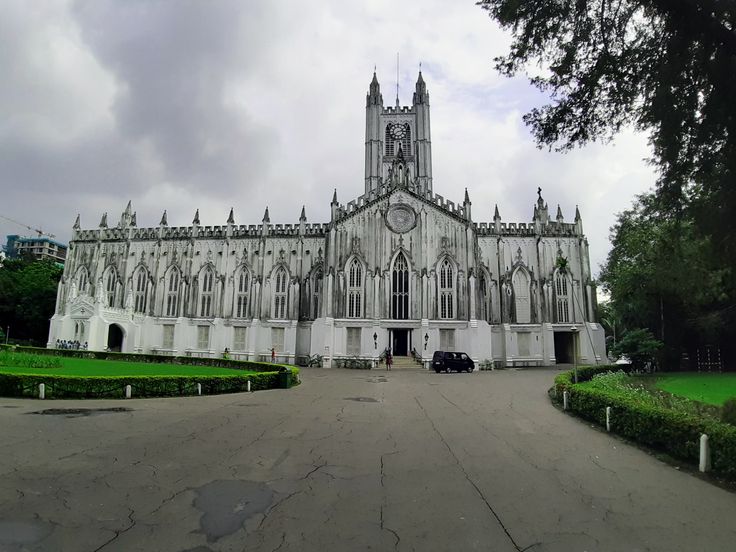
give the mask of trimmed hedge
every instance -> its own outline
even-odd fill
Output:
[[[701,434],[708,434],[711,453],[711,467],[713,471],[732,479],[736,478],[736,427],[718,421],[706,419],[658,406],[644,405],[634,400],[601,390],[586,388],[573,384],[573,372],[564,372],[555,377],[555,389],[559,399],[566,389],[570,395],[569,409],[584,418],[605,426],[605,407],[612,407],[612,431],[627,438],[666,452],[674,457],[696,465],[699,461],[699,442]],[[620,370],[621,366],[597,366],[578,369],[578,383],[590,380],[596,374],[608,371]]]
[[[44,355],[59,356],[75,358],[82,358],[150,363],[208,366],[254,371],[271,372],[282,368],[288,369],[289,365],[265,362],[247,361],[219,358],[210,358],[174,356],[134,353],[123,353],[70,349],[60,349],[32,347],[12,347],[13,351]]]
[[[272,372],[263,372],[249,375],[217,376],[119,376],[91,377],[69,376],[9,374],[0,373],[0,396],[38,398],[38,385],[44,382],[46,399],[125,398],[125,385],[131,385],[133,398],[197,395],[197,383],[202,384],[202,395],[208,395],[243,392],[247,390],[247,382],[251,381],[251,391],[277,388],[290,387],[299,383],[297,368]]]

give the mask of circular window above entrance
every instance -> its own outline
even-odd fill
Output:
[[[412,207],[406,204],[398,203],[391,206],[388,211],[386,219],[386,222],[389,229],[396,233],[405,233],[416,227],[416,214]]]

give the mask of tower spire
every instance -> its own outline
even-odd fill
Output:
[[[397,70],[396,91],[396,105],[397,109],[400,105],[399,98],[399,52],[397,52]]]

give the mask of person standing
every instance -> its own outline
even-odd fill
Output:
[[[275,361],[276,356],[275,352],[275,348],[273,347],[272,346],[271,353],[271,362],[274,363]]]
[[[392,358],[392,354],[390,348],[387,353],[386,360],[387,371],[390,371],[391,369],[393,359]]]

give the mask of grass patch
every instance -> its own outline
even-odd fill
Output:
[[[32,355],[18,353],[0,353],[0,372],[12,374],[29,374],[69,376],[92,376],[99,377],[122,376],[210,376],[245,375],[256,372],[209,366],[184,365],[119,361],[65,357],[53,357],[54,364],[50,366],[38,365],[28,361],[25,357],[36,357]]]
[[[679,373],[675,374],[663,374],[657,375],[655,384],[657,388],[672,394],[700,402],[718,406],[722,406],[729,398],[736,397],[736,373]]]

